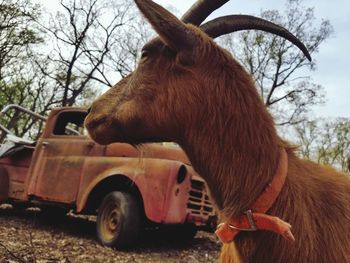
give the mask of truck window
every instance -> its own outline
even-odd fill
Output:
[[[83,112],[63,112],[58,116],[53,132],[54,135],[77,135],[75,136],[83,135],[85,134],[84,129],[84,118],[86,117],[87,113]]]

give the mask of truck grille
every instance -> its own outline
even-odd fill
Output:
[[[197,215],[206,217],[206,216],[210,217],[215,215],[215,212],[213,207],[209,199],[204,182],[192,178],[191,181],[191,187],[189,199],[187,205],[188,210],[189,210],[192,215]]]

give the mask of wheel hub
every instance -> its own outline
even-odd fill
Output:
[[[113,210],[111,213],[109,223],[109,228],[111,231],[115,231],[117,228],[119,223],[118,212],[118,211]]]
[[[119,207],[114,205],[110,205],[105,211],[102,216],[102,233],[106,240],[111,240],[115,238],[118,232],[120,224],[120,220],[121,212]]]

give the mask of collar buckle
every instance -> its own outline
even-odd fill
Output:
[[[253,213],[252,210],[248,210],[244,212],[244,213],[247,217],[250,227],[251,228],[241,228],[237,227],[232,224],[228,224],[228,227],[235,230],[244,231],[254,231],[258,230],[258,229],[256,225],[253,217]],[[221,225],[220,223],[219,227]]]

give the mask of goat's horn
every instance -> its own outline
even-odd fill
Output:
[[[185,23],[190,23],[194,25],[198,26],[214,11],[230,0],[198,0],[197,2],[193,4],[189,10],[182,16],[181,20]]]
[[[248,30],[253,29],[265,31],[282,37],[290,41],[300,49],[308,59],[311,62],[311,57],[307,49],[303,43],[295,36],[286,29],[280,26],[266,20],[257,17],[246,15],[228,15],[230,16],[225,16],[214,19],[200,26],[200,28],[210,36],[210,37],[215,38],[220,36],[226,34],[242,30]]]
[[[172,14],[161,6],[151,0],[134,0],[138,8],[148,20],[154,29],[158,34],[160,38],[167,46],[176,51],[181,50],[189,50],[197,44],[197,39],[195,34],[191,30],[187,28],[185,24]]]

